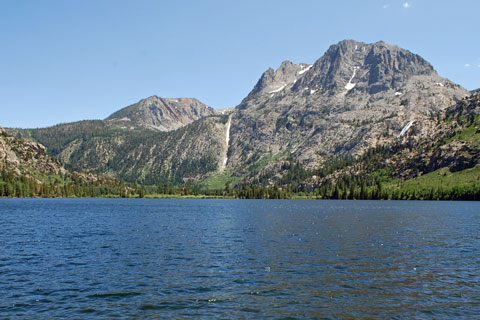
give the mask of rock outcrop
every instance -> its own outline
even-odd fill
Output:
[[[22,140],[10,135],[6,130],[0,127],[0,165],[1,169],[9,170],[20,176],[34,177],[34,172],[49,175],[65,174],[66,172],[65,168],[55,159],[48,155],[44,146],[38,143],[29,141]]]
[[[454,106],[446,110],[445,117],[447,121],[441,126],[439,126],[439,130],[443,134],[439,137],[443,140],[438,141],[431,155],[428,165],[428,170],[431,171],[444,167],[450,167],[450,171],[459,171],[473,167],[480,163],[480,91],[477,91]]]
[[[371,147],[392,143],[407,136],[413,136],[419,140],[432,134],[437,117],[447,108],[467,96],[469,92],[460,86],[440,77],[429,63],[419,56],[398,47],[381,42],[369,44],[348,40],[331,46],[324,55],[311,66],[303,64],[295,65],[284,61],[278,71],[268,70],[251,92],[237,108],[232,117],[231,144],[229,154],[229,165],[237,170],[254,157],[263,158],[284,153],[301,160],[312,168],[322,165],[323,156],[335,155],[345,157],[359,156]]]

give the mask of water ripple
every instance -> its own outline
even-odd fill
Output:
[[[0,318],[23,319],[79,318],[83,319],[230,318],[326,319],[345,318],[358,319],[385,318],[408,319],[412,318],[473,319],[479,316],[480,250],[480,204],[465,202],[306,201],[169,200],[102,199],[0,199]]]

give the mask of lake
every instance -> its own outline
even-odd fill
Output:
[[[169,319],[196,318],[200,319],[319,318],[471,319],[480,317],[480,202],[354,201],[139,199],[0,199],[0,318],[5,319]]]

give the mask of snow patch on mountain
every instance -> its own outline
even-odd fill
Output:
[[[311,69],[313,65],[309,65],[309,66],[305,68],[302,66],[302,69],[297,73],[300,75],[304,74],[306,72]]]
[[[226,131],[226,148],[224,157],[221,169],[219,170],[222,172],[225,170],[227,162],[228,162],[228,152],[230,141],[230,134],[231,120],[232,116],[230,115],[228,119]]]
[[[345,90],[346,88],[347,92],[354,88],[356,85],[356,83],[352,83],[352,81],[354,78],[356,74],[359,67],[354,67],[353,69],[353,73],[347,84],[345,86]]]
[[[270,93],[276,93],[281,91],[287,86],[285,85],[281,86],[280,88],[267,92]]]
[[[415,121],[414,120],[410,120],[412,121],[409,121],[401,131],[399,135],[397,136],[398,138],[402,136],[408,131]]]

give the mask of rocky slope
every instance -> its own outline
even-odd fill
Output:
[[[193,180],[201,180],[209,173],[218,171],[222,165],[227,151],[226,140],[226,132],[229,115],[216,115],[202,118],[190,124],[168,132],[161,132],[154,130],[126,128],[110,121],[84,121],[59,125],[48,128],[17,131],[25,137],[43,143],[51,154],[55,156],[70,169],[91,172],[102,173],[131,182],[146,184],[156,184],[168,181],[178,183]]]
[[[134,137],[128,135],[123,142],[117,144],[112,151],[111,156],[94,153],[90,156],[97,156],[98,161],[102,161],[106,164],[94,169],[98,172],[106,172],[112,175],[131,181],[148,184],[157,184],[169,181],[177,184],[192,181],[201,180],[210,173],[220,170],[226,150],[225,134],[228,120],[228,115],[205,117],[188,125],[167,133],[138,134]],[[95,143],[101,146],[103,141],[99,140]],[[106,163],[103,159],[109,159]]]
[[[0,127],[0,169],[11,171],[19,176],[34,177],[38,173],[48,175],[52,174],[54,175],[63,174],[67,173],[65,169],[58,160],[53,158],[48,155],[44,146],[36,142],[26,141],[22,140],[10,135],[6,130]]]
[[[228,165],[236,170],[252,157],[261,158],[277,154],[287,153],[303,161],[310,168],[322,165],[324,156],[335,155],[346,157],[358,156],[379,144],[389,144],[403,138],[406,131],[420,140],[431,135],[437,118],[444,110],[469,94],[467,90],[438,75],[430,64],[419,56],[395,46],[382,42],[368,44],[352,41],[343,41],[328,48],[324,56],[310,66],[304,64],[296,65],[286,62],[275,72],[267,70],[252,91],[237,108],[232,117],[231,142]]]
[[[38,143],[24,140],[13,136],[0,126],[0,197],[64,197],[68,196],[85,197],[108,195],[125,195],[135,192],[133,188],[116,179],[91,173],[82,173],[68,170],[56,159],[47,154],[45,147]]]
[[[167,99],[155,96],[150,97],[142,100],[137,103],[122,109],[109,116],[106,120],[114,123],[125,128],[143,128],[161,131],[169,131],[177,129],[203,117],[217,114],[213,108],[209,107],[195,99],[189,98]]]
[[[325,196],[333,195],[333,188],[344,198],[367,198],[372,197],[386,199],[390,198],[399,199],[453,199],[478,200],[480,195],[480,92],[473,94],[447,109],[439,118],[435,126],[435,133],[421,141],[417,140],[414,135],[406,134],[405,138],[388,145],[371,149],[360,158],[347,160],[338,160],[331,162],[324,168],[303,173],[304,178],[296,180],[299,190],[310,192],[320,191]],[[386,190],[382,196],[380,184],[384,186]],[[365,197],[368,189],[371,195]],[[331,193],[325,191],[329,189]]]
[[[480,163],[480,91],[476,91],[470,96],[466,98],[456,105],[446,110],[445,116],[445,120],[439,127],[436,143],[429,149],[431,155],[427,165],[428,172],[444,167],[449,167],[451,171],[458,171],[473,167]]]

